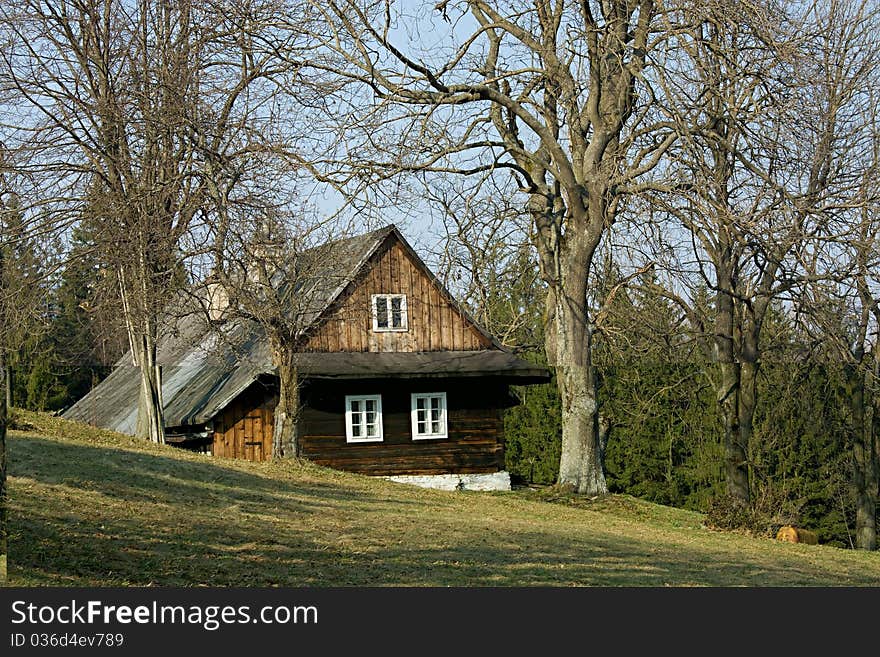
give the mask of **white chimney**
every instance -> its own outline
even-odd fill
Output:
[[[228,294],[224,286],[219,282],[215,276],[211,275],[206,280],[206,300],[208,315],[211,321],[218,321],[222,318],[224,311],[228,308],[229,302]]]

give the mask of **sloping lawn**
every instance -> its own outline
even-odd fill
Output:
[[[868,554],[822,546],[793,545],[704,529],[700,514],[654,505],[624,495],[574,504],[550,502],[531,491],[489,493],[432,491],[293,462],[261,464],[219,459],[141,443],[132,438],[49,417],[18,412],[27,430],[10,432],[10,585],[120,586],[124,585],[311,586],[411,585],[492,586],[496,585],[713,586],[880,585],[880,553]]]

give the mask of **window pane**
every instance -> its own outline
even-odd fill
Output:
[[[402,313],[401,309],[402,299],[401,297],[391,297],[392,321],[392,328],[402,328]]]
[[[357,396],[346,398],[346,407],[347,415],[346,424],[347,436],[350,441],[371,439],[380,440],[382,436],[381,413],[381,400],[378,396],[374,397]]]
[[[376,308],[377,326],[381,328],[388,328],[388,316],[387,297],[379,296],[375,298]]]
[[[444,407],[444,395],[419,394],[413,396],[414,424],[414,435],[430,437],[443,436],[446,432],[446,415]]]

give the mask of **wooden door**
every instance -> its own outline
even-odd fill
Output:
[[[271,398],[259,397],[245,392],[226,407],[214,420],[213,455],[230,458],[240,458],[252,461],[266,461],[272,457],[273,412],[275,401]]]

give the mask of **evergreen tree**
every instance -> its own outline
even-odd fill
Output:
[[[96,256],[95,241],[87,222],[83,223],[73,231],[71,248],[58,285],[52,290],[51,337],[48,349],[53,355],[53,368],[46,374],[39,363],[35,363],[35,377],[46,376],[41,394],[47,409],[58,410],[68,407],[87,393],[111,371],[112,366],[122,355],[127,347],[124,330],[117,311],[118,296],[111,277],[106,275],[107,270]]]
[[[24,214],[16,197],[11,194],[5,209],[0,215],[2,221],[0,247],[0,290],[6,291],[4,318],[3,339],[6,355],[7,403],[11,405],[22,405],[26,404],[30,375],[30,363],[48,357],[44,350],[44,337],[47,317],[47,301],[48,295],[47,270],[50,265],[45,244],[39,244],[33,235],[29,233]]]

